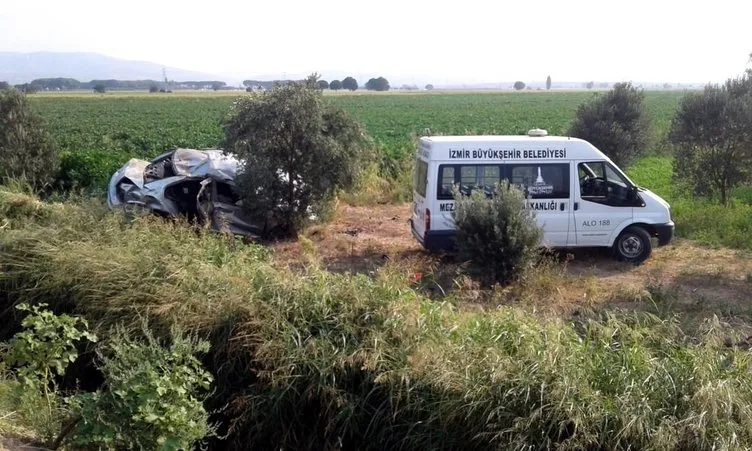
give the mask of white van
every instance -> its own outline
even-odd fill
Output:
[[[551,248],[610,247],[618,259],[638,264],[648,258],[652,250],[652,237],[656,237],[659,247],[668,244],[674,236],[674,225],[669,204],[653,192],[634,184],[609,158],[587,141],[570,137],[548,136],[545,130],[533,129],[525,136],[439,136],[419,138],[413,189],[414,201],[411,226],[415,238],[430,252],[454,251],[454,233],[452,188],[456,183],[465,196],[473,190],[485,190],[490,194],[498,181],[504,179],[525,188],[529,208],[535,210],[538,223],[544,232],[543,245]]]

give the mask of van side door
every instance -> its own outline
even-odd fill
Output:
[[[569,235],[572,212],[572,201],[570,193],[571,185],[570,181],[571,167],[571,162],[510,162],[505,164],[505,177],[513,184],[523,188],[528,198],[526,202],[528,208],[534,211],[538,225],[544,231],[543,244],[554,247],[566,247],[569,243]]]
[[[633,201],[630,196],[630,184],[611,168],[610,163],[603,161],[590,160],[592,161],[577,161],[575,169],[576,183],[577,188],[574,196],[575,202],[573,208],[574,212],[577,246],[611,246],[610,240],[615,231],[633,221]]]

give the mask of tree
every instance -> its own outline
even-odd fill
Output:
[[[81,83],[75,79],[58,77],[60,78],[44,78],[32,80],[31,85],[35,86],[39,90],[69,90],[78,89],[81,87]]]
[[[514,89],[520,91],[518,90],[523,90],[525,87],[526,86],[524,82],[520,81],[516,81],[513,86],[514,86]]]
[[[429,91],[434,89],[434,86],[431,84],[427,84],[425,87],[426,90],[430,90]]]
[[[352,77],[349,76],[342,80],[342,87],[343,89],[347,89],[351,91],[354,91],[358,89],[358,82]]]
[[[329,88],[336,91],[341,89],[343,88],[342,84],[343,83],[338,80],[332,80],[330,84],[329,83]]]
[[[549,74],[546,80],[546,89],[549,90],[551,89],[551,84],[552,82],[551,77]]]
[[[106,88],[104,84],[100,83],[96,83],[93,88],[94,92],[100,93],[104,93],[106,92]]]
[[[60,161],[59,155],[53,142],[45,130],[41,117],[33,112],[25,95],[16,89],[12,89],[0,92],[0,178],[13,177],[24,178],[36,189],[42,189],[51,182],[58,169]]]
[[[7,82],[3,81],[0,81],[0,91],[7,90],[11,87],[10,86]]]
[[[328,89],[329,89],[329,83],[325,80],[319,80],[318,83],[318,88],[323,90]]]
[[[19,84],[14,86],[16,89],[24,93],[28,94],[32,94],[38,91],[38,89],[34,86],[28,83],[23,83],[25,84]]]
[[[707,85],[702,93],[690,93],[683,97],[672,122],[669,134],[669,140],[676,148],[674,160],[674,179],[678,184],[692,189],[695,195],[718,195],[721,204],[728,204],[729,194],[734,187],[744,183],[752,182],[752,80],[748,75],[727,82],[724,86]]]
[[[526,199],[523,190],[504,180],[496,186],[495,190],[489,197],[481,190],[474,191],[468,196],[461,194],[456,186],[454,191],[455,207],[452,214],[456,227],[456,244],[460,259],[469,262],[470,271],[478,275],[489,285],[496,283],[507,283],[516,279],[534,264],[537,252],[541,245],[544,231],[537,225],[535,211],[526,207]]]
[[[224,82],[220,82],[214,81],[216,82],[212,82],[211,85],[212,90],[217,91],[223,88],[226,84]]]
[[[149,92],[151,93],[155,93],[159,92],[159,89],[157,85],[151,85],[149,88]]]
[[[594,85],[594,82],[592,81],[586,83],[586,88],[588,89],[592,89]]]
[[[388,80],[381,76],[377,78],[373,78],[369,79],[365,86],[367,90],[380,91],[389,91],[390,87]]]
[[[644,151],[650,135],[650,125],[644,110],[644,92],[633,87],[631,83],[617,83],[613,89],[607,93],[602,95],[597,94],[591,101],[581,104],[576,111],[576,115],[569,129],[569,135],[586,140],[610,157],[618,166],[625,168],[632,164]]]
[[[317,79],[312,75],[305,82],[276,87],[259,95],[239,100],[224,122],[225,148],[244,162],[238,177],[239,191],[251,213],[267,217],[270,211],[273,221],[280,223],[275,232],[294,237],[306,223],[310,215],[326,212],[338,190],[351,188],[356,183],[361,171],[373,157],[372,148],[363,128],[349,116],[347,112],[328,101],[317,87]]]

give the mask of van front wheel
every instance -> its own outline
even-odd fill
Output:
[[[639,264],[645,261],[651,255],[652,247],[650,236],[643,228],[634,226],[625,229],[619,236],[614,244],[613,249],[616,258],[623,261],[635,264]]]

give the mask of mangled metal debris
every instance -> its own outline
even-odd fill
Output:
[[[131,159],[112,176],[108,188],[108,204],[110,208],[136,206],[166,217],[184,217],[193,222],[204,224],[208,222],[213,230],[232,233],[255,239],[266,235],[274,224],[270,217],[254,218],[243,208],[241,199],[237,193],[235,180],[240,164],[238,160],[226,154],[221,149],[207,149],[203,150],[180,148],[161,155],[150,161]]]

